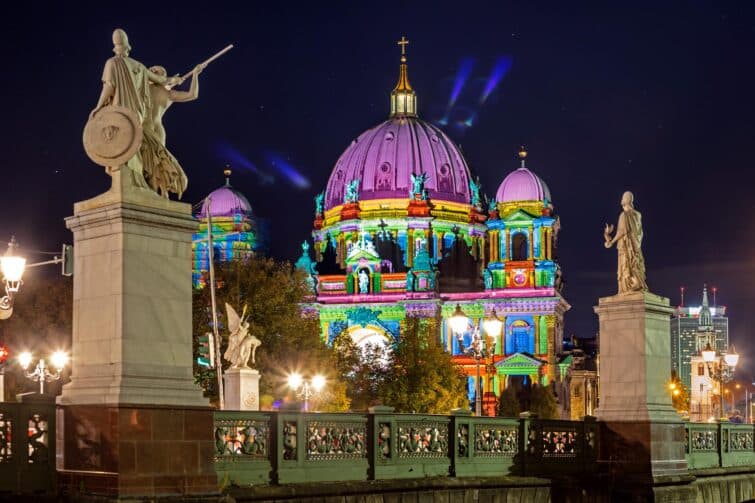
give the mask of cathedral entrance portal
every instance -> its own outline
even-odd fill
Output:
[[[359,326],[349,329],[348,333],[355,345],[359,348],[363,355],[371,348],[380,348],[383,362],[387,364],[387,359],[391,350],[391,338],[382,328],[374,325],[368,325],[365,327]]]

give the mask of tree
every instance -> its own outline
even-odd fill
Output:
[[[689,409],[689,395],[688,391],[674,369],[671,373],[671,378],[667,386],[667,390],[671,397],[673,407],[680,412],[688,413]]]
[[[532,386],[530,394],[530,411],[539,418],[544,419],[558,419],[559,415],[557,402],[552,388],[547,386],[536,385]]]
[[[507,417],[518,417],[521,412],[520,402],[518,396],[518,391],[516,387],[512,385],[505,388],[499,397],[498,410],[498,416]]]
[[[465,377],[454,363],[451,356],[442,346],[438,337],[437,320],[409,317],[402,322],[400,337],[389,354],[384,381],[379,394],[385,405],[392,406],[399,412],[435,413],[448,414],[453,408],[468,407],[466,394]]]
[[[381,390],[386,380],[387,364],[389,353],[385,346],[369,344],[361,348],[356,345],[350,335],[344,334],[337,337],[333,344],[339,374],[346,384],[346,392],[351,401],[351,409],[357,411],[366,410],[371,406],[379,404]]]
[[[288,262],[280,262],[270,258],[254,256],[246,259],[216,264],[217,303],[222,355],[227,345],[227,322],[224,308],[226,301],[241,314],[245,305],[250,334],[257,337],[262,343],[256,354],[255,368],[261,372],[260,389],[261,403],[271,403],[274,398],[285,397],[289,400],[296,400],[295,394],[286,386],[286,377],[294,371],[308,377],[321,372],[328,380],[326,389],[318,398],[311,401],[313,409],[342,410],[349,409],[344,386],[335,370],[335,356],[321,338],[318,317],[302,312],[302,306],[310,292],[303,272],[295,270]],[[198,348],[197,337],[213,329],[209,286],[194,292],[194,316],[195,358]],[[195,364],[196,377],[211,397],[217,401],[216,373]],[[223,369],[230,365],[223,360]]]

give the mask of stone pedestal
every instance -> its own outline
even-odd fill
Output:
[[[72,493],[103,492],[110,495],[138,495],[204,493],[218,490],[212,464],[212,408],[192,378],[192,321],[191,238],[198,224],[192,219],[190,205],[166,200],[147,190],[126,186],[127,179],[118,171],[113,172],[113,189],[95,198],[74,205],[74,215],[65,221],[74,234],[74,286],[71,382],[64,386],[58,404],[64,406],[63,470],[60,478]]]
[[[232,410],[259,411],[259,384],[260,374],[258,370],[247,368],[231,368],[224,373],[223,377],[224,381],[225,401],[225,410]]]
[[[600,299],[595,311],[600,319],[600,376],[599,387],[600,401],[596,416],[601,423],[601,459],[611,464],[614,471],[655,480],[659,477],[688,475],[684,447],[684,425],[673,407],[666,386],[670,376],[670,316],[672,312],[668,299],[648,292],[634,292]]]

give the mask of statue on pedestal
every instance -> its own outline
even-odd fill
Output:
[[[250,356],[253,364],[255,363],[255,355],[257,347],[261,346],[261,341],[254,336],[249,334],[249,322],[245,319],[246,311],[246,305],[240,318],[233,307],[226,303],[226,307],[229,333],[229,339],[228,346],[223,356],[225,360],[231,363],[232,368],[249,368],[248,363]]]
[[[615,244],[618,252],[618,265],[617,274],[619,294],[628,293],[636,291],[648,291],[646,280],[645,265],[641,247],[643,235],[641,215],[633,206],[633,194],[628,191],[622,195],[621,204],[623,210],[619,217],[615,234],[612,236],[614,229],[613,225],[606,224],[604,231],[605,247],[609,248]]]

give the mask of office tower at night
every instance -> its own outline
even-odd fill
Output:
[[[719,353],[723,353],[727,350],[729,343],[728,320],[726,313],[726,307],[716,305],[710,306],[708,296],[707,287],[703,287],[702,305],[696,306],[678,306],[671,320],[671,348],[672,370],[676,371],[684,385],[689,389],[691,383],[690,368],[690,362],[692,357],[698,354],[698,336],[703,332],[711,331],[715,336],[715,348]]]

